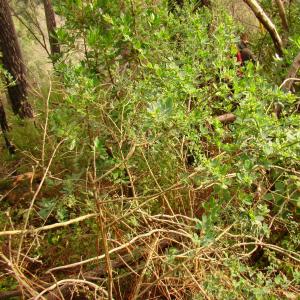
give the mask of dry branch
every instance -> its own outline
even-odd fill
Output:
[[[287,19],[284,5],[282,0],[275,0],[276,3],[278,8],[280,19],[281,19],[282,27],[287,35],[287,32],[288,34],[289,28]]]
[[[182,236],[188,238],[192,240],[193,236],[185,232],[178,231],[174,230],[160,229],[154,229],[144,234],[139,235],[135,237],[126,243],[123,244],[109,251],[109,255],[110,255],[119,251],[123,249],[127,248],[133,244],[138,240],[144,238],[152,236],[153,234],[160,233],[173,234]],[[103,254],[98,256],[84,260],[70,264],[56,267],[50,269],[45,273],[50,273],[54,271],[62,270],[76,267],[95,262],[105,258],[105,254]]]
[[[257,18],[269,33],[273,41],[275,47],[279,55],[282,56],[283,54],[283,45],[282,40],[277,31],[275,26],[271,20],[267,15],[259,4],[256,0],[243,0],[250,8],[253,12]]]
[[[39,233],[39,232],[53,229],[63,227],[89,219],[97,216],[97,213],[91,213],[93,214],[88,214],[80,217],[69,220],[64,222],[56,223],[49,225],[44,226],[33,229],[22,230],[18,230],[4,231],[0,232],[0,236],[16,235],[23,234],[32,234]]]

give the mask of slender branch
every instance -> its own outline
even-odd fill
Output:
[[[43,41],[41,41],[37,35],[35,33],[26,23],[15,11],[11,6],[12,13],[13,11],[13,16],[17,18],[17,19],[28,31],[38,43],[46,52],[49,57],[51,54],[48,49],[47,45],[42,35],[42,37]]]
[[[46,112],[45,123],[43,135],[42,150],[42,159],[41,157],[42,162],[42,166],[44,169],[45,153],[45,147],[47,131],[48,127],[49,111],[49,101],[52,89],[52,82],[50,79],[50,85],[47,98],[46,101]]]
[[[40,227],[33,229],[22,230],[18,230],[4,231],[0,232],[0,236],[16,235],[23,234],[33,234],[38,233],[42,231],[45,231],[57,228],[64,227],[65,227],[72,224],[84,221],[85,220],[95,217],[99,214],[95,213],[90,213],[92,214],[89,214],[79,217],[63,222],[59,223],[55,223],[53,224]]]

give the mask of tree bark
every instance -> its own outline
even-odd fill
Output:
[[[273,41],[275,48],[280,56],[284,55],[283,54],[283,45],[282,40],[276,29],[275,25],[274,25],[269,17],[268,17],[259,4],[256,0],[243,0],[249,7],[253,12],[257,18],[269,33]]]
[[[9,130],[8,121],[7,123],[6,115],[3,104],[1,98],[0,99],[0,125],[3,135],[6,146],[8,150],[11,154],[14,154],[15,152],[15,147],[10,141],[7,135],[7,134]]]
[[[2,131],[5,132],[9,130],[8,124],[7,121],[5,112],[3,104],[1,98],[0,100],[0,126]]]
[[[13,79],[14,84],[9,84],[7,89],[12,107],[14,113],[19,115],[22,118],[29,118],[33,117],[33,111],[30,105],[27,100],[28,94],[28,85],[26,77],[26,70],[23,61],[21,52],[11,14],[10,8],[7,0],[0,0],[0,48],[2,52],[3,57],[2,59],[4,68],[9,72]]]
[[[300,68],[300,51],[297,56],[295,58],[291,66],[285,79],[283,84],[282,85],[283,90],[288,91],[290,91],[291,90],[296,77],[297,77],[297,74]]]
[[[60,47],[57,39],[56,32],[56,25],[55,14],[52,5],[51,0],[43,0],[45,15],[47,28],[48,32],[50,48],[51,49],[52,59],[53,63],[55,63],[60,53]]]

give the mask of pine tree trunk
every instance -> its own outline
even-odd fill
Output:
[[[0,100],[0,126],[3,132],[5,132],[9,130],[8,124],[7,121],[5,112],[3,104],[1,98]]]
[[[9,127],[7,121],[5,112],[3,104],[1,98],[0,99],[0,126],[2,131],[6,146],[10,153],[13,154],[15,153],[15,147],[10,141],[7,135],[8,131],[9,131]]]
[[[56,30],[56,24],[55,15],[51,2],[51,0],[43,0],[45,14],[47,27],[48,31],[49,41],[53,61],[54,63],[57,59],[60,53],[60,47],[57,38],[55,30]]]
[[[21,52],[11,14],[10,8],[7,0],[0,0],[0,47],[3,57],[2,56],[3,64],[4,68],[8,71],[14,80],[14,84],[10,84],[7,89],[8,89],[8,93],[12,107],[14,113],[19,115],[22,118],[33,117],[33,112],[31,106],[27,101],[28,91],[28,84],[26,78],[26,70],[22,58]]]

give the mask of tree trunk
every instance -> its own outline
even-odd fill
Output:
[[[13,154],[15,153],[15,147],[10,141],[7,135],[8,131],[9,131],[9,127],[7,121],[5,112],[3,104],[1,98],[0,99],[0,125],[3,135],[6,146],[10,153]]]
[[[57,39],[56,32],[56,25],[55,14],[52,5],[51,0],[43,0],[45,15],[48,32],[49,40],[50,47],[52,56],[52,61],[55,63],[60,53],[60,47]]]
[[[263,10],[259,4],[256,0],[243,0],[250,8],[261,23],[264,27],[269,33],[270,34],[276,49],[279,55],[282,56],[283,54],[283,46],[281,38],[278,33],[275,26],[270,19]]]
[[[7,132],[9,129],[7,121],[5,112],[3,104],[1,98],[0,101],[0,126],[3,132]]]
[[[15,29],[13,22],[9,5],[7,0],[0,0],[0,48],[2,52],[3,58],[3,65],[5,69],[9,72],[13,79],[14,83],[8,86],[8,92],[14,114],[18,114],[22,118],[33,117],[33,111],[30,105],[27,100],[28,92],[28,84],[26,78],[26,70],[22,58],[22,56]]]
[[[284,81],[284,82],[281,87],[286,91],[290,91],[291,90],[296,77],[297,77],[297,74],[300,68],[300,51],[297,56],[295,58],[292,64]]]

